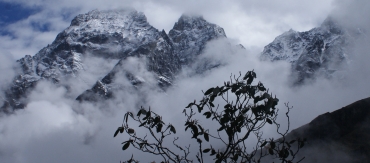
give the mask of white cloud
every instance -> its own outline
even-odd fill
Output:
[[[56,35],[68,26],[72,18],[76,15],[94,9],[109,9],[131,6],[145,13],[150,23],[159,30],[164,29],[168,32],[183,12],[196,12],[203,15],[205,19],[224,28],[228,37],[232,39],[229,45],[240,43],[247,47],[246,51],[225,44],[225,40],[215,41],[209,44],[203,58],[211,58],[227,65],[201,75],[188,77],[189,72],[184,72],[177,84],[165,93],[146,87],[136,93],[130,89],[118,93],[115,99],[100,105],[78,103],[72,98],[92,85],[112,68],[117,60],[112,60],[106,65],[96,58],[86,59],[85,63],[91,65],[80,78],[62,82],[72,84],[70,90],[47,83],[39,83],[36,89],[31,93],[30,102],[26,109],[17,111],[14,115],[0,117],[0,162],[16,163],[41,162],[114,162],[126,160],[131,156],[131,152],[122,152],[120,143],[127,138],[123,135],[116,138],[112,137],[115,130],[121,123],[124,113],[128,110],[134,110],[143,99],[147,100],[146,107],[150,106],[163,115],[166,120],[180,126],[177,130],[183,130],[182,110],[187,104],[195,99],[199,101],[202,96],[201,91],[213,86],[222,85],[224,81],[228,80],[231,73],[235,74],[254,69],[259,80],[275,94],[280,98],[280,108],[284,111],[283,102],[289,102],[294,108],[291,113],[292,128],[305,124],[320,114],[337,109],[354,101],[368,96],[370,69],[367,65],[368,57],[368,41],[364,41],[357,51],[358,56],[353,59],[354,66],[350,70],[349,77],[340,82],[321,79],[313,84],[299,88],[291,89],[288,84],[289,65],[283,62],[267,63],[259,61],[257,57],[263,46],[272,41],[274,37],[291,28],[302,31],[318,26],[332,9],[333,0],[321,1],[317,0],[305,1],[258,1],[254,0],[244,1],[240,0],[224,1],[219,0],[213,1],[176,1],[170,0],[148,1],[116,1],[98,0],[92,1],[58,0],[52,1],[32,0],[13,0],[29,7],[38,7],[42,10],[26,19],[4,27],[14,36],[0,36],[1,43],[0,72],[7,75],[1,75],[0,83],[11,81],[14,74],[12,70],[13,61],[27,54],[32,55],[55,39]],[[347,3],[335,3],[335,12],[354,13],[359,6],[353,4],[349,11],[343,8]],[[43,32],[31,25],[34,23],[49,26],[49,31]],[[362,16],[367,14],[357,14],[354,20],[361,25]],[[149,72],[139,70],[150,82],[152,78]],[[131,64],[141,67],[141,60],[134,60]],[[266,129],[266,135],[273,134]],[[146,161],[151,161],[151,157],[147,157]]]

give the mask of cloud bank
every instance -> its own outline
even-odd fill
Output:
[[[8,83],[14,76],[13,65],[14,61],[27,54],[33,55],[43,47],[52,42],[56,35],[69,25],[71,19],[76,15],[96,8],[101,9],[111,9],[125,7],[132,7],[144,12],[150,22],[154,27],[168,31],[183,12],[202,14],[206,20],[219,25],[225,29],[226,33],[231,40],[217,40],[208,44],[202,58],[220,62],[223,66],[206,72],[201,75],[192,75],[191,69],[186,69],[179,76],[175,86],[171,88],[164,93],[149,86],[141,88],[137,91],[127,90],[121,91],[117,97],[102,104],[95,104],[79,103],[74,100],[77,95],[93,85],[95,81],[108,72],[117,61],[112,60],[107,63],[95,58],[85,58],[91,67],[85,67],[86,72],[78,78],[62,82],[73,87],[67,89],[62,86],[56,86],[46,82],[41,82],[31,93],[28,106],[12,115],[0,117],[0,162],[17,163],[37,162],[42,163],[57,162],[117,162],[129,159],[132,154],[139,156],[138,151],[121,151],[121,143],[128,138],[123,135],[113,139],[113,134],[117,127],[121,125],[123,116],[126,111],[136,111],[138,105],[151,108],[162,115],[165,121],[173,123],[179,131],[185,120],[181,112],[187,104],[195,99],[199,101],[202,97],[202,91],[211,87],[223,84],[231,74],[245,73],[253,68],[257,74],[257,80],[261,82],[280,99],[279,107],[282,112],[286,111],[283,103],[288,102],[294,108],[291,112],[291,128],[295,128],[307,123],[318,115],[338,109],[355,101],[369,96],[370,68],[367,63],[369,60],[368,47],[369,42],[367,37],[357,43],[356,52],[353,56],[351,67],[345,77],[340,80],[334,80],[318,79],[315,83],[297,88],[290,88],[289,81],[290,65],[284,62],[277,62],[271,63],[259,61],[258,56],[263,46],[272,41],[274,37],[291,28],[302,31],[318,26],[332,10],[331,14],[338,16],[343,23],[350,27],[359,27],[363,29],[369,29],[366,17],[369,2],[363,1],[355,1],[359,3],[344,1],[305,1],[301,2],[290,0],[282,2],[278,1],[263,2],[259,1],[200,1],[171,1],[167,0],[153,1],[73,1],[69,0],[47,1],[36,0],[30,1],[16,0],[11,2],[21,4],[25,7],[39,7],[41,11],[22,20],[9,24],[4,27],[11,34],[6,36],[0,36],[1,43],[0,48],[1,72],[0,83]],[[142,66],[142,61],[138,60],[127,61],[134,66]],[[276,136],[269,127],[264,130],[266,136]],[[151,74],[141,69],[140,73],[145,75],[150,82]],[[248,49],[242,50],[234,45],[241,43]],[[157,159],[149,156],[141,162],[148,162]],[[184,140],[182,144],[190,144],[193,140]],[[284,124],[286,119],[282,117],[278,119]],[[206,120],[200,123],[211,125]]]

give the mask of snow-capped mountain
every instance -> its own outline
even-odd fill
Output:
[[[125,61],[130,58],[139,58],[145,60],[147,71],[154,73],[157,80],[157,84],[163,88],[169,86],[174,80],[176,75],[182,67],[190,64],[202,51],[207,43],[214,39],[226,37],[224,30],[220,27],[205,20],[200,16],[191,16],[185,15],[181,16],[173,28],[168,34],[163,30],[159,31],[148,23],[144,14],[131,9],[123,9],[125,10],[101,11],[95,10],[75,17],[68,28],[58,34],[53,43],[42,49],[38,53],[33,56],[28,55],[17,61],[21,67],[21,71],[9,88],[5,93],[5,100],[2,110],[9,111],[13,110],[9,108],[23,108],[25,103],[22,101],[37,83],[42,80],[46,80],[58,84],[62,79],[69,78],[78,77],[80,73],[84,73],[85,62],[83,58],[87,56],[114,59],[119,59],[119,61],[111,71],[94,85],[91,89],[87,90],[77,97],[78,100],[95,100],[98,98],[108,98],[113,95],[111,90],[120,87],[115,81],[117,74],[125,76],[134,86],[146,81],[139,75],[125,67]]]
[[[80,101],[94,101],[114,97],[114,90],[125,89],[120,81],[122,76],[129,81],[131,87],[135,88],[144,83],[158,85],[163,89],[173,84],[178,73],[185,67],[192,67],[198,73],[219,66],[219,62],[199,58],[207,43],[218,38],[226,38],[226,34],[222,28],[205,20],[200,16],[182,15],[168,33],[158,30],[149,24],[144,14],[132,9],[119,10],[103,11],[96,10],[76,16],[72,21],[70,26],[60,33],[52,43],[41,50],[33,56],[28,55],[18,60],[20,71],[9,88],[5,93],[5,100],[2,110],[11,112],[13,108],[23,108],[26,103],[27,95],[39,81],[49,81],[56,84],[61,84],[61,81],[71,78],[75,78],[86,71],[85,67],[90,67],[83,61],[88,57],[96,57],[104,59],[115,59],[119,61],[108,74],[104,75],[97,81],[88,81],[95,84],[89,89],[83,91],[75,98]],[[262,60],[276,61],[283,60],[292,63],[292,72],[295,84],[301,83],[318,75],[329,77],[341,71],[349,61],[354,40],[361,36],[363,31],[344,28],[332,18],[328,17],[321,26],[306,32],[288,31],[279,36],[271,43],[266,46],[261,55]],[[144,69],[153,75],[154,81],[148,81],[144,75],[129,67],[127,63],[133,59],[145,62]],[[196,65],[191,65],[200,60]]]
[[[362,35],[362,30],[353,30],[347,29],[342,26],[332,17],[328,17],[322,24],[321,26],[305,32],[299,32],[292,30],[292,29],[275,38],[273,42],[267,45],[264,49],[261,55],[261,60],[266,60],[275,61],[284,60],[292,64],[292,73],[294,77],[294,84],[302,83],[308,79],[313,79],[315,76],[320,75],[330,78],[336,72],[343,70],[350,60],[351,48],[355,39]]]
[[[187,65],[193,61],[196,56],[200,54],[201,50],[205,47],[205,43],[215,38],[226,37],[224,30],[220,27],[214,24],[211,24],[204,20],[203,17],[194,17],[183,15],[175,24],[172,30],[170,30],[169,35],[170,39],[172,40],[175,52],[179,57],[182,64]]]
[[[182,15],[167,36],[165,31],[160,32],[160,38],[156,41],[138,46],[140,47],[133,51],[127,56],[135,56],[140,57],[144,55],[147,61],[148,70],[156,73],[157,75],[158,85],[162,87],[166,87],[172,84],[175,76],[183,66],[186,66],[192,63],[205,47],[206,43],[214,39],[219,38],[226,37],[223,29],[215,24],[212,24],[204,20],[203,17]],[[117,83],[114,79],[117,74],[123,74],[130,80],[133,85],[139,85],[144,82],[140,76],[123,68],[125,66],[124,62],[126,58],[125,56],[113,69],[112,71],[101,80],[97,81],[93,88],[86,91],[76,98],[80,101],[85,100],[94,101],[100,98],[109,98],[115,93],[111,90],[122,89],[122,85]]]

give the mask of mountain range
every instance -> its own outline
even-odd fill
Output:
[[[27,55],[17,61],[18,73],[6,91],[1,111],[10,114],[17,109],[22,109],[27,105],[29,93],[35,88],[38,83],[43,81],[63,86],[70,87],[63,81],[81,76],[89,66],[85,59],[91,57],[116,61],[112,69],[106,74],[96,81],[88,81],[95,83],[92,87],[79,93],[75,98],[78,102],[96,102],[107,99],[114,98],[117,91],[127,89],[134,89],[147,85],[157,86],[163,91],[175,84],[178,79],[177,75],[185,68],[196,68],[195,72],[201,73],[222,65],[206,60],[201,65],[193,66],[195,62],[199,59],[207,44],[214,40],[227,38],[222,27],[208,22],[202,16],[192,15],[182,15],[168,33],[163,30],[158,30],[149,24],[144,14],[132,9],[123,10],[103,11],[95,10],[76,16],[71,22],[70,26],[57,35],[56,39],[33,56]],[[292,85],[300,85],[306,82],[314,81],[317,76],[323,76],[327,78],[332,78],[340,75],[350,63],[355,40],[361,37],[365,31],[361,29],[350,29],[342,27],[333,17],[328,17],[320,26],[305,32],[290,30],[277,37],[261,51],[260,59],[273,62],[282,61],[291,63]],[[308,124],[291,132],[289,136],[305,136],[324,148],[332,148],[332,143],[357,153],[356,157],[368,159],[369,150],[366,143],[361,144],[362,140],[366,140],[369,136],[363,131],[369,131],[368,126],[362,124],[368,121],[369,99],[365,99],[334,112],[321,115]],[[131,60],[140,60],[145,62],[145,71],[151,72],[155,80],[151,81],[134,67],[126,63]],[[129,82],[129,86],[122,83],[123,79]],[[325,144],[328,141],[330,145]]]
[[[217,25],[207,22],[202,16],[182,15],[167,34],[165,30],[160,31],[149,24],[144,14],[133,9],[123,9],[125,10],[102,11],[96,10],[76,16],[71,22],[70,26],[60,33],[52,43],[41,50],[33,56],[27,55],[17,61],[20,70],[13,82],[9,84],[9,89],[5,91],[4,103],[0,110],[11,113],[13,109],[24,108],[27,102],[27,95],[39,81],[49,81],[55,84],[63,84],[61,81],[80,76],[88,65],[84,62],[84,58],[95,57],[106,59],[117,59],[118,61],[111,71],[100,79],[89,89],[81,93],[75,98],[80,101],[96,101],[113,97],[115,89],[123,89],[122,83],[116,82],[117,74],[125,76],[134,87],[146,83],[144,78],[129,68],[125,67],[125,62],[129,58],[136,58],[145,60],[146,70],[155,74],[156,82],[161,88],[165,89],[173,84],[179,72],[185,67],[191,67],[194,62],[198,60],[202,51],[210,41],[226,37],[224,30]],[[292,85],[299,85],[307,81],[312,81],[318,76],[324,76],[330,78],[345,71],[351,59],[352,49],[354,40],[358,39],[365,32],[360,29],[350,29],[342,27],[334,18],[328,17],[321,26],[305,32],[298,32],[291,29],[279,36],[264,48],[260,56],[261,60],[276,61],[285,61],[291,63]],[[203,61],[200,65],[194,66],[198,74],[220,65],[211,63],[211,61]]]
[[[27,95],[35,86],[39,81],[46,80],[59,85],[61,80],[77,77],[84,72],[84,62],[83,58],[88,56],[119,60],[112,70],[100,80],[90,89],[83,92],[76,99],[80,101],[84,100],[95,101],[99,99],[112,97],[114,93],[111,90],[123,87],[115,82],[117,74],[123,75],[135,86],[145,83],[143,77],[138,75],[124,67],[124,63],[127,58],[141,58],[145,59],[146,65],[146,69],[156,75],[157,84],[164,88],[170,86],[182,67],[190,65],[202,51],[207,43],[212,40],[219,38],[226,38],[226,34],[222,28],[205,20],[200,16],[196,16],[182,15],[168,34],[164,30],[160,31],[149,24],[144,14],[131,9],[107,11],[101,11],[95,10],[88,13],[79,15],[74,18],[69,27],[57,35],[53,43],[42,49],[38,53],[33,56],[27,55],[17,61],[21,70],[5,94],[5,102],[1,109],[9,113],[14,109],[24,108]]]

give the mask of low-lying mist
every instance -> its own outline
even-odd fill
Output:
[[[27,107],[10,115],[3,115],[0,119],[0,158],[1,162],[93,162],[115,162],[128,160],[132,154],[144,162],[156,160],[156,157],[144,157],[136,150],[121,151],[121,142],[126,141],[128,135],[122,134],[113,139],[113,134],[117,127],[121,125],[124,113],[130,111],[136,113],[140,104],[146,109],[150,106],[152,110],[163,116],[163,120],[173,124],[179,132],[178,136],[186,136],[182,127],[186,119],[182,112],[186,105],[194,100],[200,101],[204,91],[211,87],[223,85],[224,81],[228,81],[231,75],[244,75],[247,71],[254,70],[257,74],[256,82],[260,81],[275,95],[280,99],[279,108],[282,113],[286,111],[284,103],[288,102],[293,108],[290,115],[291,130],[309,122],[318,115],[338,109],[352,102],[368,96],[370,69],[362,63],[369,56],[360,47],[345,78],[331,80],[320,78],[310,84],[297,87],[293,87],[289,84],[290,66],[287,62],[260,62],[257,52],[235,46],[234,42],[224,39],[210,42],[207,46],[199,61],[210,60],[221,65],[216,68],[206,71],[201,74],[195,74],[191,68],[185,68],[177,78],[175,84],[164,92],[154,88],[155,82],[149,82],[138,88],[124,89],[116,93],[113,99],[98,103],[90,103],[86,102],[80,103],[75,100],[76,96],[93,85],[97,76],[103,77],[112,66],[108,66],[102,69],[101,61],[90,59],[88,63],[95,66],[86,67],[79,77],[68,81],[70,88],[66,89],[63,85],[57,86],[48,82],[39,82],[36,87],[30,94]],[[125,62],[126,68],[138,68],[135,75],[143,78],[147,81],[154,81],[154,75],[144,69],[145,60],[130,59]],[[274,128],[267,126],[263,131],[266,138],[270,136],[278,137]],[[189,137],[180,141],[184,145],[197,143]],[[200,123],[211,128],[213,123],[202,119]],[[286,128],[286,118],[282,115],[279,120]],[[130,84],[122,79],[121,85]],[[111,61],[113,66],[117,61]]]

